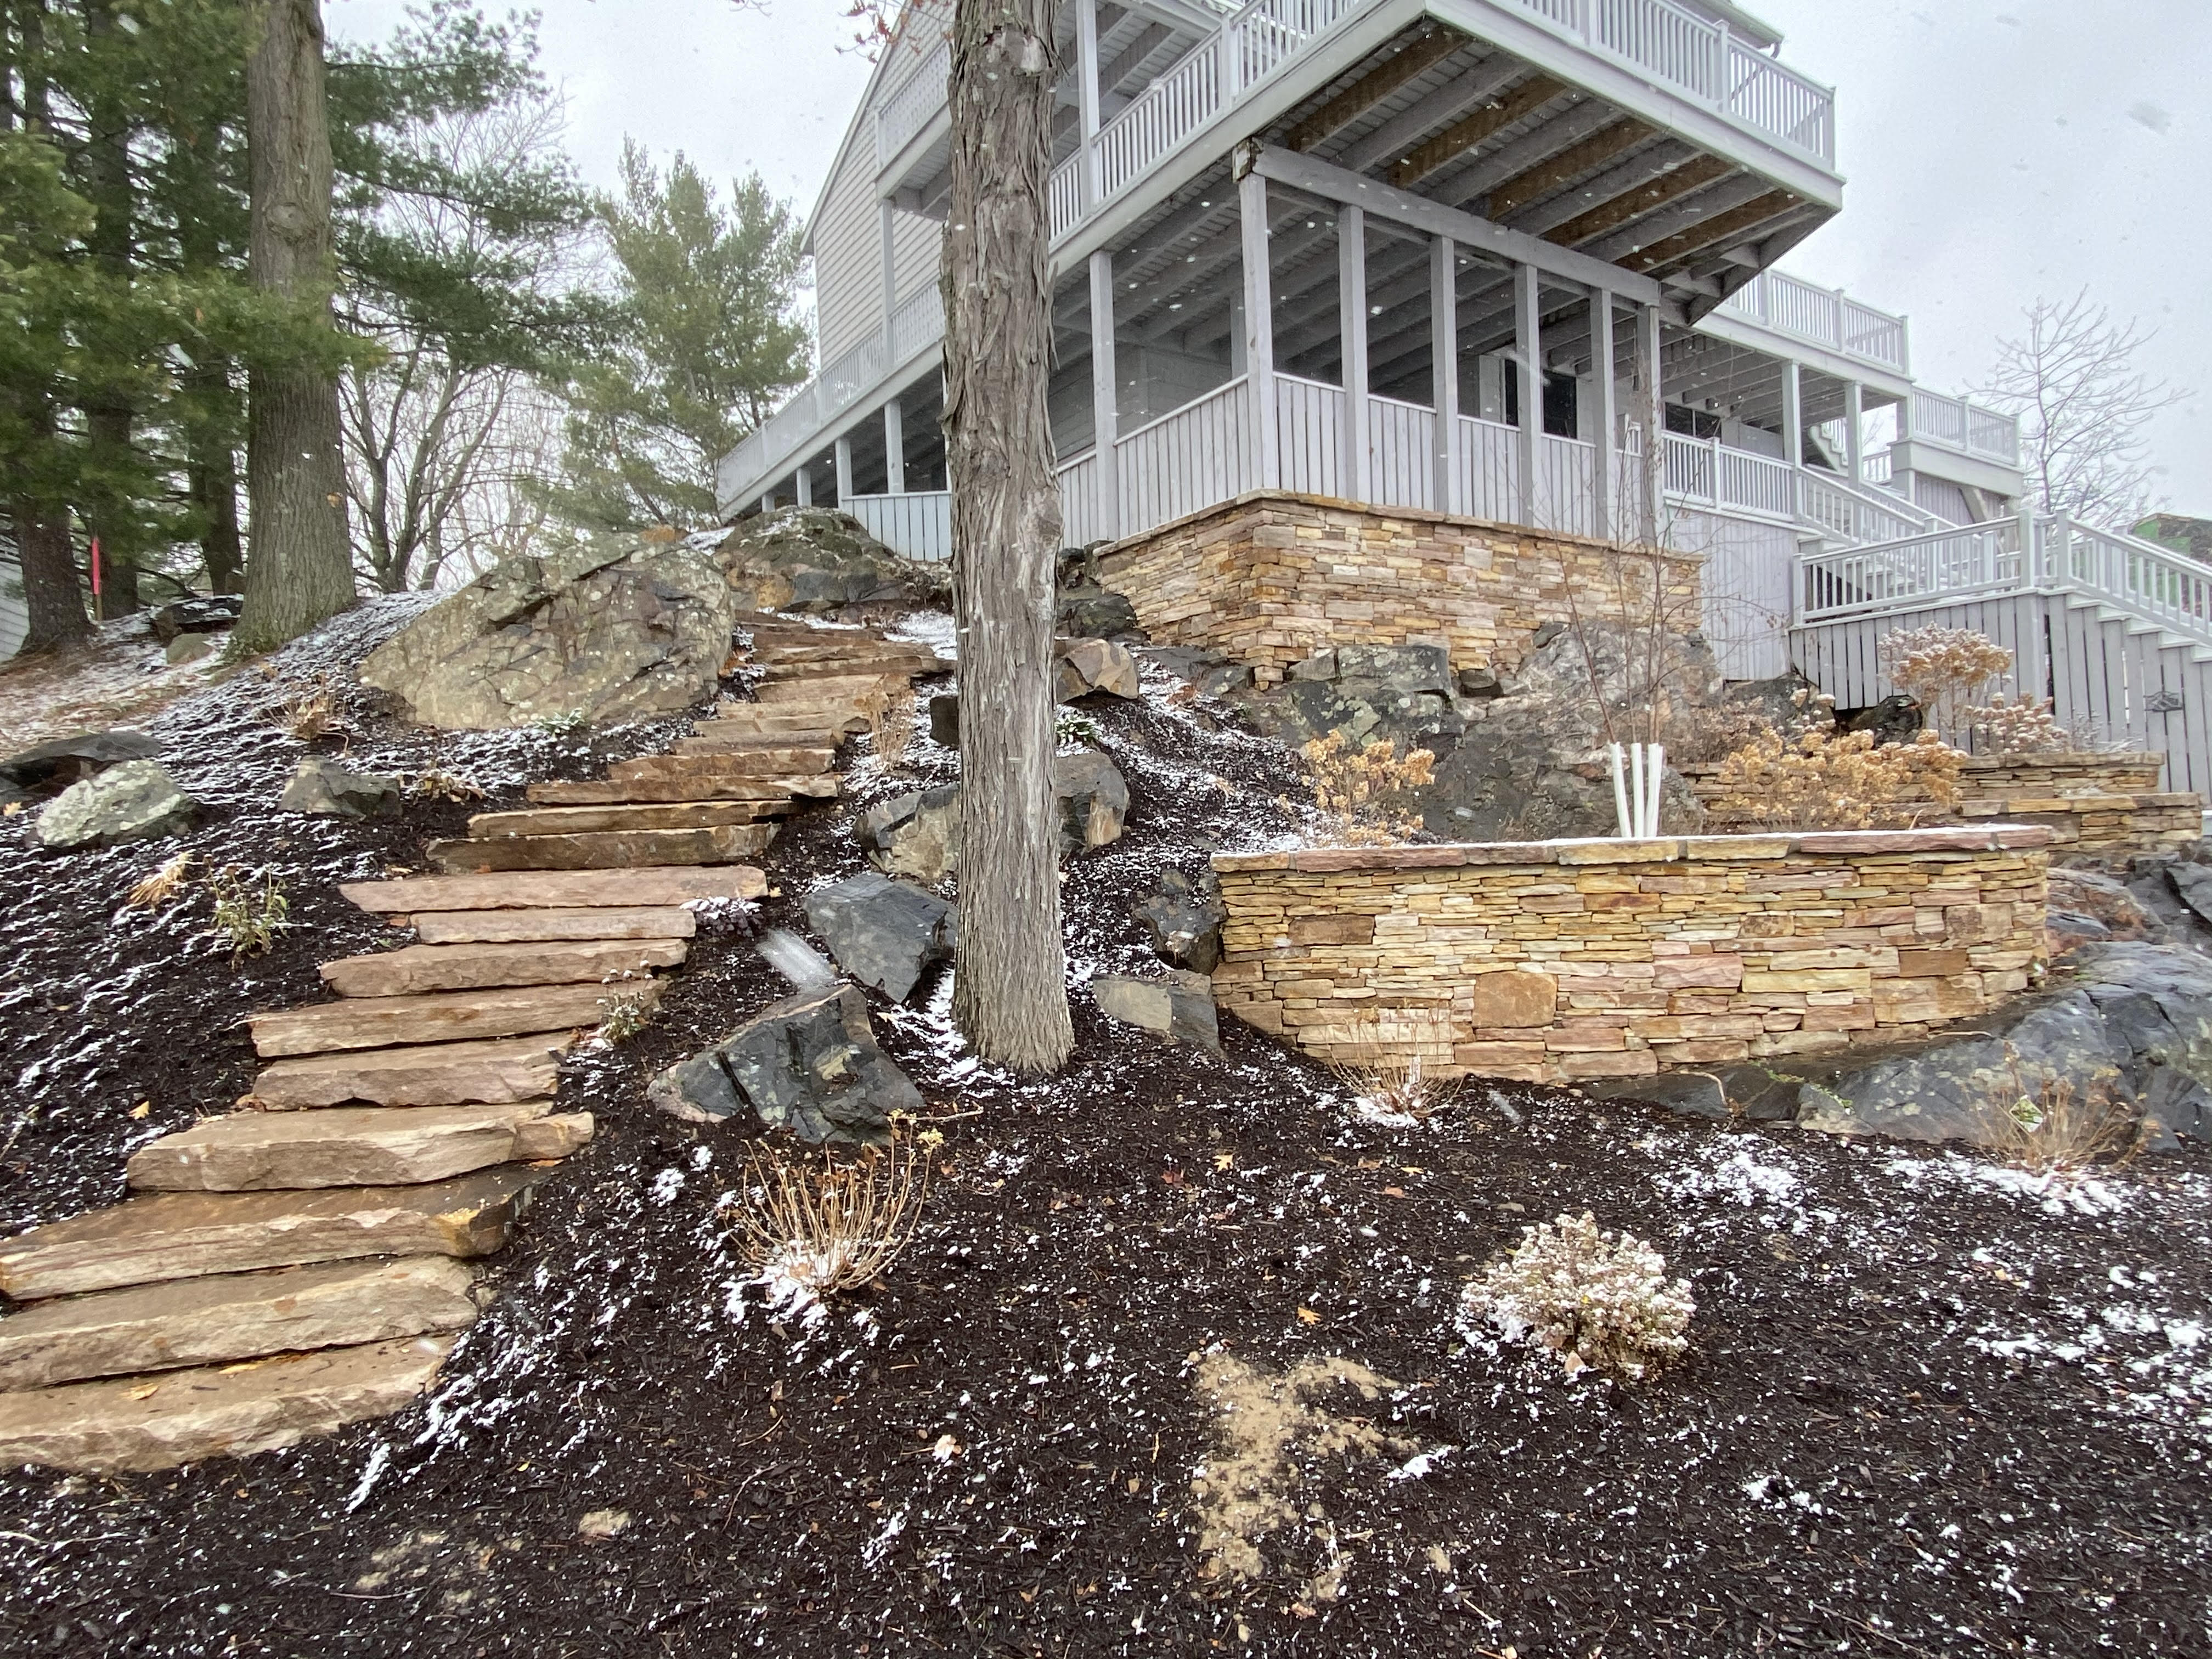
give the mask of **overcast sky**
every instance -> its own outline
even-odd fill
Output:
[[[1941,391],[1965,390],[1987,372],[1996,343],[2037,295],[2069,296],[2079,289],[2157,333],[2143,362],[2195,396],[2158,417],[2153,445],[2176,510],[2212,514],[2212,2],[2182,0],[1753,0],[1752,8],[1785,33],[1784,61],[1838,88],[1840,163],[1848,180],[1844,212],[1792,253],[1787,268],[1910,318],[1915,375]],[[726,0],[550,0],[542,27],[544,70],[568,94],[569,147],[588,178],[609,184],[625,132],[662,155],[681,148],[714,177],[757,169],[772,187],[811,208],[867,74],[866,62],[836,47],[851,32],[838,0],[770,0],[765,10],[740,9]],[[399,0],[327,0],[330,26],[338,35],[380,36],[402,14]]]

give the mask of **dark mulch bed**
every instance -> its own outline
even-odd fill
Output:
[[[1149,1045],[1075,1001],[1079,1052],[1062,1077],[1025,1085],[963,1059],[933,1000],[877,1018],[880,1036],[945,1119],[944,1164],[921,1237],[883,1285],[817,1327],[770,1322],[715,1210],[742,1170],[744,1142],[648,1114],[642,1082],[781,992],[740,933],[705,939],[642,1036],[574,1064],[562,1097],[599,1115],[599,1139],[553,1176],[495,1274],[501,1294],[420,1407],[292,1453],[118,1481],[16,1472],[0,1480],[0,1648],[73,1654],[1314,1654],[2197,1653],[2208,1652],[2212,1168],[2195,1153],[2051,1192],[1957,1155],[1689,1124],[1632,1104],[1476,1083],[1432,1129],[1363,1126],[1326,1073],[1237,1029],[1218,1058]],[[123,889],[159,860],[146,848],[57,860],[0,851],[10,979],[0,1022],[10,1068],[4,1213],[18,1224],[114,1199],[128,1149],[241,1093],[252,1072],[238,1014],[318,995],[313,964],[380,939],[328,885],[411,860],[465,809],[419,806],[391,829],[308,825],[268,810],[297,745],[271,734],[236,681],[169,717],[183,775],[221,808],[191,842],[208,859],[282,870],[303,926],[242,973],[186,939],[204,921],[113,921]],[[1585,1381],[1454,1328],[1459,1287],[1528,1220],[1584,1207],[1657,1243],[1698,1296],[1694,1352],[1665,1376],[1632,1389]],[[1282,756],[1158,702],[1093,716],[1136,796],[1127,839],[1073,863],[1066,889],[1077,975],[1146,961],[1127,903],[1158,868],[1279,824]],[[1264,1580],[1239,1585],[1202,1577],[1191,1480],[1220,1454],[1196,1368],[1218,1352],[1272,1371],[1343,1355],[1392,1380],[1372,1401],[1340,1386],[1313,1402],[1393,1442],[1376,1455],[1297,1454]],[[853,869],[848,804],[806,814],[778,842],[759,924],[798,926],[804,885]],[[496,781],[583,774],[665,736],[636,729],[598,742],[534,734],[442,757]],[[364,715],[357,754],[386,758],[405,741]],[[619,1536],[587,1541],[580,1517],[626,1510]],[[921,744],[906,777],[945,775],[950,758]]]

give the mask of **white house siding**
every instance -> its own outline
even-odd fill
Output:
[[[20,649],[27,634],[27,617],[20,565],[12,550],[0,556],[0,659],[11,657]]]
[[[1785,525],[1682,510],[1670,515],[1665,540],[1675,549],[1704,554],[1705,629],[1723,677],[1734,680],[1766,679],[1787,672],[1794,561],[1797,550],[1796,532]]]
[[[901,210],[894,213],[893,241],[896,291],[902,300],[937,282],[940,270],[944,226],[938,221]]]
[[[874,187],[875,158],[872,139],[866,132],[856,136],[825,197],[814,237],[818,362],[826,367],[882,325],[880,227]]]

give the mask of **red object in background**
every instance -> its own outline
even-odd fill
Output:
[[[90,562],[93,592],[96,602],[100,598],[102,591],[100,545],[99,539],[95,537],[90,542]]]

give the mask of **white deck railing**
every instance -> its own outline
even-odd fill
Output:
[[[1910,412],[1903,435],[2014,465],[2018,464],[2020,452],[2017,419],[1966,401],[1925,392],[1916,392],[1907,405]]]
[[[1863,304],[1838,289],[1829,289],[1775,270],[1759,273],[1717,308],[1751,319],[1782,334],[1822,346],[1840,354],[1902,373],[1908,372],[1909,343],[1906,320]]]
[[[1997,593],[2033,591],[2075,592],[2092,598],[2182,637],[2212,645],[2212,568],[2149,543],[2056,516],[2033,520],[2023,551],[2021,519],[1940,530],[1875,545],[1800,558],[1796,622],[1799,626],[1923,609]]]
[[[887,167],[902,147],[946,106],[951,50],[949,38],[941,40],[920,64],[878,107],[876,119],[876,149],[878,170]]]

